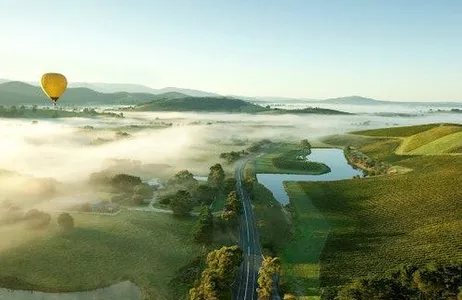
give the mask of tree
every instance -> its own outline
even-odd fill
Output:
[[[300,144],[302,148],[311,149],[311,145],[307,139],[303,139]]]
[[[70,231],[74,226],[74,221],[71,215],[67,213],[61,213],[58,218],[58,224],[62,230],[66,231]]]
[[[222,219],[226,221],[228,225],[232,227],[237,225],[237,218],[238,216],[241,212],[241,204],[237,196],[237,195],[236,191],[231,191],[228,195],[225,206],[220,216],[221,218]]]
[[[273,279],[275,275],[279,273],[280,269],[280,262],[279,258],[267,256],[263,258],[262,264],[259,270],[258,277],[258,286],[257,291],[259,300],[270,300],[273,286]]]
[[[241,208],[241,203],[238,198],[236,191],[233,191],[228,194],[225,207],[225,210],[230,210],[236,212],[236,214],[240,214],[242,209]]]
[[[179,182],[186,182],[194,179],[194,175],[192,173],[185,169],[178,172],[174,175],[174,179]]]
[[[50,223],[51,219],[51,218],[50,214],[40,211],[36,209],[32,209],[28,211],[27,211],[25,215],[23,216],[23,220],[27,221],[29,228],[33,228],[37,229],[45,227]]]
[[[194,177],[192,173],[185,169],[180,171],[176,173],[172,179],[170,179],[168,183],[174,185],[181,185],[187,187],[195,186],[198,182]]]
[[[203,205],[196,224],[195,225],[193,231],[193,240],[197,243],[209,244],[213,239],[213,216],[211,211],[209,207],[205,205]]]
[[[208,254],[206,260],[207,267],[202,273],[200,278],[194,287],[189,290],[189,299],[194,300],[212,300],[231,299],[231,285],[235,278],[238,269],[242,261],[242,251],[238,246],[224,247],[213,251]]]
[[[130,193],[134,191],[135,186],[140,185],[142,182],[140,178],[140,177],[130,175],[126,174],[118,174],[113,177],[111,181],[112,185],[117,191],[124,192],[130,192]]]
[[[225,174],[221,164],[216,164],[210,167],[210,172],[207,180],[210,185],[214,187],[222,188],[224,181],[225,178]]]
[[[170,206],[172,210],[174,215],[181,216],[189,215],[193,207],[193,203],[189,192],[185,190],[180,190],[171,198],[170,202]]]
[[[222,191],[226,194],[230,194],[229,193],[236,190],[237,180],[235,178],[231,177],[226,179],[225,178],[224,185],[224,191]]]
[[[134,192],[135,194],[143,197],[143,199],[148,199],[153,197],[154,191],[148,184],[144,183],[137,185],[134,188]]]
[[[206,205],[210,205],[216,199],[218,191],[216,188],[214,188],[207,184],[200,184],[195,187],[192,191],[192,195],[195,200],[200,203]]]
[[[136,206],[141,205],[145,199],[145,197],[139,194],[133,194],[131,198],[132,204]]]

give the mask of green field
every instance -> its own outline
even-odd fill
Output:
[[[310,174],[317,175],[326,173],[330,171],[329,167],[321,163],[306,161],[301,161],[295,160],[296,155],[303,152],[303,151],[299,149],[299,146],[295,144],[282,144],[273,147],[266,152],[269,152],[260,156],[255,160],[255,172],[258,173],[292,174]],[[286,160],[290,161],[290,164],[286,162]],[[276,161],[281,158],[283,158],[279,161]]]
[[[328,183],[299,183],[314,206],[319,209],[333,228],[326,243],[321,259],[321,285],[326,286],[342,284],[354,277],[383,272],[401,263],[417,263],[462,261],[461,243],[462,239],[462,208],[456,200],[462,198],[462,191],[457,189],[462,171],[456,163],[462,164],[462,159],[458,157],[451,160],[439,160],[435,162],[443,166],[440,170],[413,172],[402,175],[356,180],[350,180]],[[419,168],[413,164],[414,170]]]
[[[441,126],[435,127],[426,131],[416,134],[406,138],[398,150],[398,153],[408,153],[414,150],[418,150],[419,148],[424,146],[432,142],[439,144],[438,139],[442,138],[453,133],[462,132],[462,126],[445,126]],[[433,154],[433,152],[429,152],[421,151],[425,154]],[[439,150],[438,148],[436,149],[433,147],[432,149]],[[437,151],[435,154],[439,154]]]
[[[376,129],[360,131],[352,132],[352,134],[359,135],[382,137],[408,137],[412,135],[416,134],[432,129],[432,128],[440,126],[440,124],[437,123],[433,124],[429,124],[414,126],[409,126],[395,127]]]
[[[184,266],[200,254],[201,246],[191,243],[191,230],[196,218],[178,219],[169,214],[139,212],[133,211],[122,211],[118,216],[105,216],[72,214],[77,228],[67,235],[59,234],[56,222],[56,216],[52,216],[52,222],[47,229],[35,233],[30,231],[14,229],[14,236],[4,229],[2,231],[2,243],[8,243],[8,239],[13,239],[20,234],[28,236],[28,242],[15,247],[3,248],[0,258],[0,279],[10,275],[22,279],[20,286],[10,286],[14,288],[28,288],[46,291],[65,291],[88,290],[129,279],[143,289],[153,299],[172,299],[172,292],[183,294],[188,290],[170,291],[167,285],[178,269]],[[219,237],[217,244],[229,243],[229,237]],[[8,283],[0,281],[0,286],[8,288]]]
[[[283,265],[283,284],[291,293],[305,297],[319,295],[319,287],[329,287],[342,285],[359,276],[381,274],[403,263],[414,263],[418,265],[435,262],[449,263],[453,261],[462,263],[462,207],[458,201],[462,196],[460,181],[462,177],[462,157],[442,155],[432,156],[401,156],[394,153],[399,144],[399,138],[383,138],[355,137],[349,141],[348,137],[353,135],[334,136],[324,140],[341,144],[357,144],[365,154],[413,171],[404,174],[374,177],[333,182],[292,182],[284,184],[289,193],[295,233],[293,240],[285,246],[281,254]],[[395,136],[396,132],[388,134],[381,128],[378,135],[370,131],[371,136]],[[428,127],[418,126],[422,132]],[[416,128],[407,128],[412,132],[417,132]],[[423,147],[430,147],[431,141]]]
[[[459,149],[462,147],[462,126],[459,132],[446,135],[438,139],[425,144],[420,147],[409,152],[409,154],[414,155],[442,154],[455,153],[462,153]]]
[[[354,132],[350,134],[340,135],[336,135],[325,138],[322,142],[337,146],[345,146],[350,145],[359,148],[364,152],[369,152],[378,159],[386,157],[392,162],[404,159],[408,155],[446,155],[462,153],[462,125],[458,124],[437,124],[439,123],[415,126],[395,127],[385,129],[370,130]]]
[[[319,262],[321,253],[330,230],[330,224],[326,221],[321,213],[311,202],[307,200],[306,194],[296,182],[284,182],[285,188],[289,192],[289,196],[291,200],[291,209],[292,213],[294,234],[292,240],[284,246],[280,254],[282,262],[282,283],[285,289],[292,292],[293,294],[309,296],[309,299],[315,299],[320,285],[320,267]]]

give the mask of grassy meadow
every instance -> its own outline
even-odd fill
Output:
[[[413,171],[404,174],[380,176],[360,179],[352,179],[333,182],[294,182],[284,183],[290,199],[294,232],[294,239],[285,246],[281,254],[283,264],[282,285],[300,299],[316,299],[320,292],[319,287],[332,287],[345,284],[357,277],[384,273],[400,264],[409,263],[416,264],[462,262],[462,209],[458,200],[462,198],[461,180],[462,176],[462,156],[446,155],[399,155],[395,153],[401,141],[397,136],[411,137],[441,127],[433,124],[429,125],[401,128],[391,128],[392,133],[380,128],[377,133],[368,130],[369,137],[347,135],[330,137],[324,141],[339,146],[354,145],[368,155]],[[433,142],[430,138],[428,143],[419,147],[429,147]],[[435,140],[440,141],[441,137],[434,135]],[[455,129],[442,129],[451,131]]]
[[[201,246],[192,242],[191,231],[196,218],[192,217],[180,219],[168,214],[128,211],[124,210],[116,216],[103,216],[83,214],[72,214],[75,224],[74,230],[67,234],[61,234],[56,223],[56,215],[52,216],[52,221],[47,229],[36,231],[24,229],[12,228],[10,233],[7,229],[2,229],[2,243],[8,243],[8,239],[14,239],[18,235],[28,236],[28,242],[8,248],[2,247],[0,258],[0,285],[4,287],[37,289],[43,291],[68,291],[89,290],[126,280],[130,280],[144,290],[149,299],[174,299],[172,293],[185,294],[187,289],[181,286],[174,286],[177,290],[169,290],[168,283],[176,274],[177,270],[189,263],[201,253]],[[231,243],[230,236],[220,234],[216,238],[216,246]],[[22,279],[16,284],[10,280],[11,276]]]
[[[267,151],[256,160],[254,168],[257,173],[293,174],[307,174],[318,175],[330,172],[330,168],[321,163],[306,161],[299,161],[295,160],[298,153],[302,153],[303,150],[297,151],[301,148],[296,144],[292,144],[289,143],[285,144],[277,144]]]

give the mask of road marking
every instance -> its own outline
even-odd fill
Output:
[[[250,263],[251,262],[247,261],[247,275],[246,286],[244,295],[244,299],[247,299],[247,294],[249,279],[249,273]]]

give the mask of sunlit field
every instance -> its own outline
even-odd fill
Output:
[[[398,156],[394,152],[402,141],[395,138],[373,138],[346,135],[330,137],[323,141],[339,145],[354,145],[373,157],[413,171],[401,175],[379,176],[363,179],[344,180],[335,182],[312,182],[286,183],[294,216],[295,239],[286,246],[283,252],[284,272],[287,286],[293,291],[297,291],[303,295],[319,295],[319,287],[336,287],[347,283],[356,278],[375,274],[382,275],[401,264],[415,264],[419,266],[437,262],[446,263],[462,261],[461,250],[462,224],[459,200],[462,196],[460,185],[462,157],[450,155]],[[437,128],[433,126],[421,126],[423,127],[387,129],[359,133],[379,137],[414,136]]]

